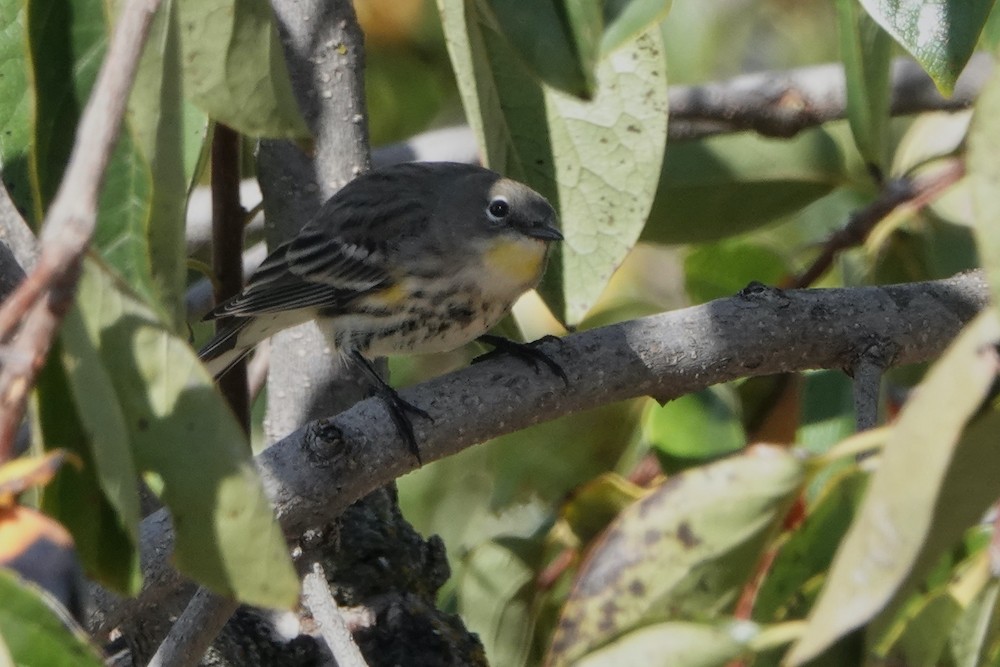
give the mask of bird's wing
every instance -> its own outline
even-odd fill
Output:
[[[214,319],[227,316],[246,317],[313,307],[335,310],[342,308],[353,298],[357,296],[356,292],[334,288],[328,285],[307,282],[287,272],[282,278],[270,281],[264,285],[257,283],[251,283],[238,295],[217,307],[207,315],[204,319]]]
[[[297,236],[276,249],[251,277],[243,292],[211,312],[206,319],[231,315],[243,317],[309,307],[343,308],[352,300],[370,292],[391,286],[400,274],[399,267],[394,266],[394,250],[405,237],[420,233],[437,202],[436,194],[428,190],[427,165],[405,164],[368,174],[348,184],[328,201]],[[459,164],[436,168],[467,169]]]

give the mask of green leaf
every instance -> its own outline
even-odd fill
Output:
[[[991,431],[1000,428],[1000,413],[994,410],[974,421],[963,438],[962,429],[979,408],[996,374],[992,363],[983,359],[983,350],[995,344],[1000,332],[995,312],[983,313],[969,325],[935,365],[905,407],[884,448],[879,466],[874,474],[863,504],[836,557],[823,590],[811,613],[805,633],[789,654],[789,665],[802,665],[901,597],[958,538],[965,527],[978,518],[999,491],[992,471],[1000,464]]]
[[[617,667],[623,665],[641,665],[645,667],[723,667],[739,657],[745,650],[748,642],[756,633],[755,625],[748,623],[734,623],[715,625],[675,622],[650,625],[628,633],[623,636],[588,654],[574,663],[574,667]]]
[[[837,0],[838,29],[847,85],[847,113],[849,122],[857,147],[867,164],[877,169],[879,174],[884,174],[888,164],[889,154],[889,129],[891,92],[890,81],[890,68],[892,52],[892,42],[890,36],[867,14],[861,11],[855,0]]]
[[[51,483],[45,486],[42,496],[42,510],[65,525],[72,535],[84,570],[89,576],[122,593],[135,593],[141,582],[138,543],[137,478],[132,469],[131,451],[123,451],[118,425],[117,396],[108,393],[107,380],[102,368],[95,368],[87,334],[76,331],[76,309],[67,315],[65,330],[54,344],[36,383],[33,435],[47,451],[60,448],[74,453],[84,465],[80,471],[73,466],[62,466]],[[70,340],[76,355],[65,352],[64,340]],[[86,403],[77,404],[76,394],[82,394]],[[96,406],[96,412],[87,415],[82,411]]]
[[[29,165],[29,157],[33,138],[31,120],[32,93],[29,81],[29,65],[26,35],[27,15],[27,3],[22,0],[0,0],[0,164],[3,183],[18,209],[33,226],[37,226],[33,201]]]
[[[175,35],[170,43],[165,32],[171,4],[167,3],[155,22],[150,43],[140,67],[136,93],[132,96],[127,120],[108,165],[100,196],[93,244],[124,278],[156,307],[163,308],[177,328],[181,327],[185,270],[183,232],[187,183],[179,155],[182,146],[188,146],[181,134],[179,74],[161,76],[164,49],[169,50],[177,70],[180,58]],[[69,0],[44,0],[29,6],[30,41],[35,88],[34,143],[31,159],[31,176],[36,185],[35,217],[41,217],[58,187],[74,140],[80,112],[90,92],[106,48],[107,23],[102,4]]]
[[[143,269],[141,282],[128,282],[148,286],[144,293],[152,297],[152,303],[160,305],[176,330],[181,330],[184,322],[184,297],[186,274],[186,250],[184,237],[187,194],[205,137],[207,118],[193,106],[184,102],[181,83],[181,58],[177,4],[176,0],[166,0],[154,20],[129,101],[127,125],[146,171],[150,189],[141,209],[141,215],[130,229],[124,231],[120,244],[133,248]],[[134,237],[134,243],[127,243],[128,237]]]
[[[710,459],[735,452],[746,445],[746,437],[741,424],[739,404],[736,395],[730,387],[720,385],[680,397],[662,406],[653,405],[645,415],[643,436],[661,459],[661,465],[669,472],[688,466],[694,461]]]
[[[100,342],[88,334],[78,307],[74,305],[65,318],[60,336],[63,348],[62,361],[80,421],[87,434],[86,440],[91,444],[90,457],[94,464],[94,473],[105,497],[118,515],[121,526],[126,531],[133,551],[138,548],[138,524],[141,517],[136,483],[139,478],[134,465],[124,417],[118,405],[113,384],[102,364],[97,346]],[[132,576],[132,583],[138,583],[138,576]]]
[[[672,0],[604,0],[603,7],[605,27],[600,46],[601,54],[606,55],[633,39],[664,19],[668,14]]]
[[[97,650],[89,644],[86,634],[81,630],[71,631],[62,618],[50,605],[43,601],[43,592],[21,581],[13,573],[0,568],[0,599],[3,603],[0,607],[0,665],[4,658],[4,647],[13,661],[12,665],[56,667],[102,667],[103,663]]]
[[[976,667],[988,663],[988,653],[1000,638],[1000,605],[997,604],[1000,591],[1000,581],[991,577],[964,606],[964,612],[951,628],[950,645],[950,656],[956,667]]]
[[[1000,303],[1000,165],[997,157],[1000,153],[1000,70],[995,70],[977,100],[968,139],[968,157],[967,162],[972,188],[976,240],[980,257],[992,289],[994,302]]]
[[[543,292],[555,312],[571,323],[578,323],[598,298],[615,269],[635,243],[643,227],[657,185],[666,139],[667,104],[665,60],[659,29],[650,30],[600,63],[596,72],[597,88],[593,99],[587,103],[538,84],[488,16],[480,14],[476,4],[453,0],[439,0],[446,37],[467,114],[490,166],[532,186],[550,199],[559,211],[566,237],[550,266],[549,276],[556,279],[543,285]]]
[[[246,438],[189,345],[163,325],[156,316],[101,267],[88,262],[80,283],[78,301],[89,338],[98,342],[98,351],[113,383],[139,469],[157,474],[163,485],[162,499],[170,510],[176,533],[175,561],[177,568],[215,591],[258,606],[289,608],[297,599],[298,582],[287,553],[285,543],[255,471]]]
[[[946,590],[932,592],[918,601],[916,608],[910,611],[911,617],[907,618],[901,633],[886,653],[890,661],[908,665],[938,665],[949,639],[949,633],[960,616],[962,609]]]
[[[791,267],[782,254],[770,247],[742,238],[732,238],[710,245],[694,246],[684,259],[685,288],[693,304],[704,303],[716,299],[732,296],[753,281],[775,286],[790,273]]]
[[[658,188],[648,222],[642,232],[641,240],[669,244],[712,241],[747,232],[797,211],[850,181],[846,152],[853,151],[845,124],[830,123],[823,127],[803,132],[788,140],[767,139],[751,133],[711,137],[702,140],[672,144],[666,154]]]
[[[507,538],[502,540],[488,541],[472,549],[463,560],[457,585],[458,609],[464,621],[477,630],[490,664],[503,665],[523,665],[527,663],[535,621],[534,604],[536,566],[541,554],[538,541]]]
[[[855,466],[834,477],[825,487],[816,502],[809,510],[804,522],[781,544],[767,575],[759,588],[754,605],[753,617],[758,623],[800,617],[807,609],[813,597],[806,592],[808,581],[827,570],[844,534],[849,527],[868,481],[867,475]]]
[[[30,160],[35,220],[41,220],[59,185],[74,142],[77,122],[94,81],[106,47],[107,26],[103,3],[86,0],[34,0],[27,4],[28,35],[34,99],[34,121]]]
[[[972,54],[995,0],[860,0],[861,4],[874,20],[878,23],[922,65],[943,94],[950,95],[959,76]]]
[[[544,0],[528,3],[517,0],[486,0],[503,35],[533,73],[548,85],[580,98],[589,99],[595,90],[594,72],[603,22],[599,4],[586,0]]]
[[[549,656],[552,664],[568,664],[627,630],[656,621],[712,618],[732,605],[741,586],[747,581],[766,541],[783,516],[804,479],[802,465],[796,457],[781,448],[758,446],[741,455],[674,476],[656,491],[622,512],[584,562],[555,634]]]
[[[184,89],[189,98],[214,120],[221,122],[240,132],[254,137],[305,138],[309,133],[295,100],[270,6],[265,0],[178,0],[184,70]]]

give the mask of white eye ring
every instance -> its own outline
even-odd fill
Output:
[[[500,223],[509,215],[510,209],[509,203],[505,197],[499,196],[491,200],[486,209],[487,216],[493,223]]]

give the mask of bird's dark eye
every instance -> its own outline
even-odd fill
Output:
[[[490,219],[495,222],[498,222],[505,218],[509,213],[509,204],[505,198],[497,197],[491,201],[487,208],[487,213]]]

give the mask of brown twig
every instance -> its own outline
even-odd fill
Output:
[[[221,303],[239,292],[243,285],[242,253],[245,222],[247,214],[240,201],[240,136],[235,130],[221,124],[216,124],[213,134],[211,150],[211,177],[213,220],[213,233],[212,254],[215,279],[214,303]],[[219,379],[219,387],[245,431],[249,432],[250,422],[250,404],[247,383],[247,372],[245,360],[241,360]],[[220,331],[230,324],[225,318],[216,322],[216,332]]]
[[[965,164],[960,158],[953,158],[944,168],[936,169],[933,173],[915,178],[903,178],[887,182],[880,196],[866,207],[854,213],[844,227],[833,234],[824,245],[820,254],[805,271],[789,280],[783,287],[802,288],[810,286],[830,268],[836,258],[842,251],[862,244],[877,224],[902,206],[920,209],[932,201],[946,189],[962,178],[965,173]]]
[[[8,345],[3,354],[3,367],[0,373],[0,462],[10,456],[14,436],[24,413],[26,398],[48,351],[64,314],[71,305],[82,261],[95,227],[98,196],[105,171],[116,141],[142,49],[159,0],[133,0],[124,4],[91,96],[81,118],[73,149],[62,182],[47,214],[41,241],[41,254],[34,270],[0,309],[0,341]]]

